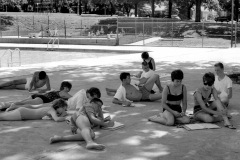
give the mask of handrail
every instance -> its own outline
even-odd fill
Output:
[[[10,49],[6,50],[0,58],[0,68],[1,66],[2,59],[4,56],[8,56],[7,59],[7,66],[9,67],[11,64],[11,68],[12,67],[14,63],[19,63],[19,66],[21,66],[21,53],[19,48],[14,49],[16,50],[12,50]],[[17,62],[13,62],[13,54],[16,52],[14,51],[18,51],[18,57],[19,61]],[[10,51],[10,57],[9,54],[6,53],[9,53]]]
[[[58,43],[58,49],[59,47],[59,38],[55,37],[54,37],[50,39],[47,45],[47,51],[49,47],[48,47],[52,40],[52,45],[51,43],[52,47],[51,46],[52,49],[53,50],[55,42],[56,42],[57,39]]]

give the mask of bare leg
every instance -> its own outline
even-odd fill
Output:
[[[11,81],[7,82],[6,82],[0,85],[0,89],[24,89],[25,91],[25,85],[27,82],[27,80],[25,79],[18,79],[16,80]]]
[[[159,91],[162,91],[163,89],[161,85],[160,79],[158,74],[154,74],[154,75],[150,77],[144,85],[147,90],[150,91],[152,90],[154,84],[156,84],[159,89]]]
[[[161,124],[170,126],[174,125],[174,117],[171,113],[166,110],[162,113],[161,113],[158,115],[154,117],[150,117],[149,120],[149,121],[156,122]]]
[[[162,94],[161,93],[157,93],[155,94],[151,94],[149,95],[149,99],[152,101],[158,100],[162,98]]]
[[[13,110],[15,111],[7,112],[0,113],[0,121],[18,121],[22,120],[21,115],[19,110]]]
[[[116,89],[112,89],[106,88],[107,95],[110,96],[114,96],[116,94],[117,90]]]
[[[222,101],[216,100],[211,104],[211,106],[216,107],[218,111],[224,111],[225,109],[221,102]],[[231,125],[231,124],[227,116],[228,115],[226,115],[222,116],[222,117],[224,121],[224,125]]]
[[[50,138],[50,144],[58,142],[73,141],[82,141],[84,140],[81,134],[81,132],[73,135],[59,136],[55,135],[55,136]],[[95,136],[94,132],[91,130],[91,137],[94,138]]]
[[[106,91],[113,92],[117,92],[117,89],[114,89],[106,88]]]
[[[38,97],[34,99],[27,99],[23,101],[16,102],[13,104],[18,105],[22,105],[29,104],[34,105],[43,104],[43,100],[40,98]]]
[[[55,136],[51,138],[50,139],[50,143],[58,142],[63,141],[70,141],[81,140],[85,140],[87,144],[86,143],[86,148],[89,149],[93,149],[102,150],[106,147],[104,145],[98,144],[93,141],[94,134],[92,132],[90,123],[88,118],[87,117],[87,116],[86,116],[81,115],[77,118],[76,123],[81,132],[75,135],[70,135],[61,137],[59,136]]]

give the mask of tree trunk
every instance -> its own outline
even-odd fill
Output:
[[[234,16],[235,14],[235,19],[238,23],[238,12],[239,4],[239,0],[235,0],[235,11]]]
[[[196,0],[196,13],[195,22],[200,22],[201,20],[201,8],[202,0]]]
[[[83,1],[79,0],[79,4],[78,9],[79,7],[79,15],[83,14],[82,13],[82,7],[81,9],[82,2]]]
[[[135,3],[135,17],[137,17],[138,10],[136,9],[138,9],[138,5],[139,4]]]
[[[172,0],[169,0],[169,4],[168,2],[169,7],[168,18],[171,18],[172,12]]]
[[[152,17],[154,17],[155,7],[155,0],[152,0],[152,7],[151,5],[152,9]]]

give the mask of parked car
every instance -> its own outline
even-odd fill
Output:
[[[215,20],[217,23],[218,21],[222,22],[226,21],[227,22],[231,21],[231,17],[229,16],[219,16],[221,17],[216,17]]]

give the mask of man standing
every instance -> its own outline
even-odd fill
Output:
[[[232,97],[232,80],[226,75],[225,75],[224,71],[224,67],[222,63],[220,62],[214,65],[216,75],[215,78],[214,86],[218,93],[218,95],[222,103],[226,106],[228,106],[229,102],[229,101]]]
[[[39,88],[43,87],[45,84],[46,86],[48,88],[39,90],[39,93],[43,93],[47,91],[51,90],[49,77],[48,76],[45,71],[37,71],[36,73],[35,71],[32,77],[19,79],[14,80],[10,81],[0,84],[0,89],[11,89],[28,90],[30,92]]]

